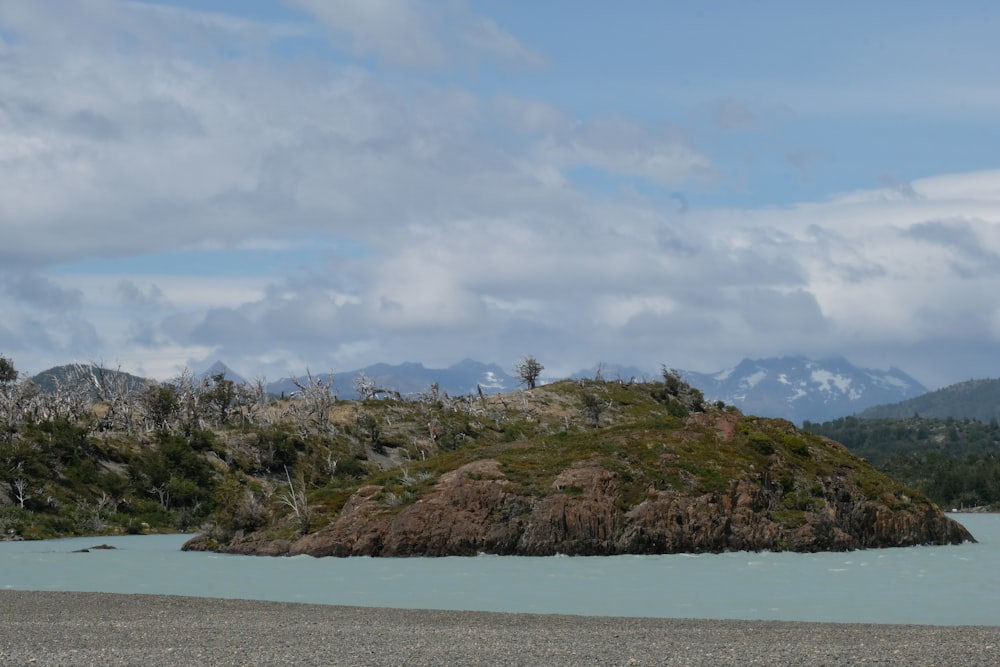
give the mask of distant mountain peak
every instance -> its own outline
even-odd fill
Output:
[[[197,376],[199,381],[215,376],[222,375],[225,379],[230,381],[237,385],[245,384],[247,381],[244,377],[229,367],[219,359]]]
[[[856,367],[842,356],[836,355],[819,360],[798,356],[757,359],[744,358],[735,367],[708,374],[689,372],[682,373],[686,380],[703,391],[708,400],[720,400],[736,406],[747,413],[770,417],[782,417],[797,423],[805,421],[823,421],[853,414],[874,405],[899,401],[923,394],[927,391],[919,382],[895,367],[886,371]]]
[[[335,373],[334,386],[340,398],[349,399],[357,398],[354,380],[361,375],[374,379],[380,386],[400,392],[404,396],[426,391],[431,385],[436,384],[440,390],[453,396],[475,394],[479,388],[485,393],[492,394],[510,391],[517,387],[517,382],[496,364],[486,364],[469,359],[465,359],[447,368],[427,368],[422,363],[408,362],[397,364],[378,363],[350,371]],[[268,393],[276,395],[295,391],[295,385],[291,378],[268,384]]]

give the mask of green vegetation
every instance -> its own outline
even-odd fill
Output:
[[[1000,426],[995,419],[985,423],[973,419],[937,418],[923,418],[915,415],[905,418],[864,419],[848,417],[820,424],[805,422],[804,429],[836,440],[893,477],[924,493],[942,507],[953,508],[985,506],[1000,507]]]
[[[238,386],[218,375],[199,382],[186,373],[170,384],[126,382],[121,374],[83,367],[78,378],[60,378],[50,393],[19,379],[10,361],[0,358],[0,420],[0,532],[28,538],[89,534],[198,530],[220,543],[253,533],[268,539],[291,539],[326,525],[362,485],[377,485],[376,499],[387,513],[398,512],[431,491],[444,475],[473,460],[495,459],[512,492],[535,498],[560,493],[572,496],[584,492],[575,484],[556,485],[557,477],[576,462],[595,461],[616,475],[623,511],[662,492],[725,498],[740,479],[766,488],[780,499],[767,511],[784,526],[804,523],[805,513],[820,509],[829,490],[817,479],[848,476],[873,497],[891,501],[910,492],[839,448],[786,422],[745,417],[723,404],[706,405],[702,394],[664,366],[662,381],[645,383],[569,380],[503,395],[450,397],[434,386],[411,398],[380,389],[381,398],[339,402],[331,391],[332,381],[305,381],[294,396],[279,400],[265,396],[260,387]]]
[[[987,423],[1000,418],[1000,379],[978,379],[955,384],[899,403],[871,407],[863,411],[859,416],[865,419],[905,419],[915,415],[931,418],[951,418],[963,420],[969,419]]]

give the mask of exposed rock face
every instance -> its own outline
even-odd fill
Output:
[[[640,497],[627,497],[626,479],[598,455],[577,460],[557,474],[544,493],[520,493],[497,459],[478,459],[440,476],[433,488],[411,504],[390,509],[382,499],[382,486],[360,486],[329,526],[290,542],[239,540],[212,547],[230,552],[326,556],[438,556],[489,553],[505,555],[596,555],[767,550],[821,551],[975,541],[965,529],[923,498],[911,499],[887,478],[851,456],[849,464],[823,465],[824,460],[847,455],[843,447],[831,441],[816,441],[822,444],[803,455],[818,472],[809,478],[778,449],[768,456],[765,467],[750,466],[721,490],[701,494],[682,488],[656,488],[651,484]],[[710,432],[720,447],[735,446],[743,416],[695,414],[673,440],[681,443]],[[667,446],[655,465],[666,470],[678,464],[678,455]],[[796,434],[792,423],[770,420],[769,427],[779,433]],[[884,488],[877,497],[861,483],[869,473]],[[208,548],[208,538],[197,538],[187,548]]]

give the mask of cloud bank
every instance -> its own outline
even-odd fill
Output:
[[[287,2],[293,16],[272,20],[141,3],[44,1],[0,6],[0,309],[0,351],[32,371],[75,360],[98,359],[161,378],[219,357],[245,374],[277,377],[305,370],[350,369],[378,361],[448,365],[466,357],[508,364],[531,352],[556,375],[605,361],[712,371],[749,356],[844,354],[857,364],[901,367],[931,386],[1000,371],[995,352],[1000,335],[1000,171],[980,168],[909,180],[865,175],[865,186],[822,196],[797,188],[780,200],[747,202],[746,165],[767,168],[824,151],[775,144],[772,163],[759,155],[803,110],[782,114],[781,85],[762,106],[738,96],[693,95],[682,111],[644,115],[609,109],[595,114],[529,89],[560,61],[463,2]],[[745,152],[740,146],[756,133],[764,138]]]

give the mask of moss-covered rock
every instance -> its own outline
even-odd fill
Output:
[[[399,556],[438,556],[486,553],[519,555],[714,552],[741,550],[841,550],[971,541],[974,537],[920,494],[902,486],[831,440],[801,431],[785,420],[750,418],[730,408],[677,400],[684,388],[661,383],[635,384],[565,382],[458,406],[437,423],[461,423],[468,436],[457,445],[433,448],[434,422],[429,429],[431,455],[359,480],[343,501],[312,518],[310,532],[290,538],[281,532],[280,521],[253,534],[213,543],[212,548],[240,553]],[[393,404],[396,441],[407,423],[401,404]],[[409,420],[423,419],[425,407],[412,406]],[[603,403],[599,422],[593,418],[594,395]],[[206,547],[204,538],[191,546]]]

